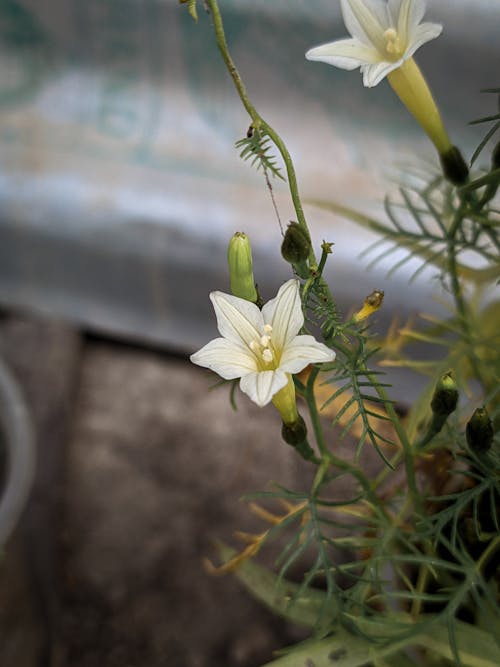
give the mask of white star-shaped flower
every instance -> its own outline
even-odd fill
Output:
[[[340,0],[344,22],[352,38],[339,40],[321,45],[311,49],[306,54],[306,59],[325,62],[343,69],[352,70],[360,67],[363,77],[363,82],[366,87],[376,86],[383,78],[398,68],[414,54],[417,49],[425,43],[439,36],[442,31],[442,25],[422,21],[425,11],[425,0],[346,0]]]
[[[259,407],[268,404],[278,392],[288,384],[291,374],[297,373],[311,363],[332,362],[336,354],[325,345],[316,341],[312,335],[298,335],[304,323],[298,280],[292,279],[281,286],[276,297],[264,305],[261,311],[254,303],[220,292],[214,292],[210,294],[216,315],[218,329],[222,337],[212,340],[200,350],[191,356],[191,362],[213,370],[223,378],[228,380],[240,378],[240,387]]]

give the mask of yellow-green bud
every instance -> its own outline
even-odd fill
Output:
[[[450,370],[441,377],[436,386],[431,402],[431,407],[433,414],[442,417],[447,417],[455,410],[458,402],[459,392],[452,372]]]
[[[258,299],[258,297],[253,274],[252,253],[250,241],[247,235],[242,232],[236,232],[230,240],[228,248],[228,262],[230,282],[230,288],[233,295],[255,303]]]
[[[467,182],[469,174],[469,169],[460,151],[456,146],[452,146],[450,149],[440,154],[440,160],[444,175],[448,181],[457,186],[463,185]]]
[[[485,454],[491,447],[494,436],[494,431],[493,424],[485,407],[475,409],[475,411],[466,426],[466,440],[471,450],[479,454]]]
[[[281,252],[284,259],[288,262],[295,265],[305,261],[309,255],[311,244],[307,234],[297,222],[290,222],[286,231],[281,248]]]

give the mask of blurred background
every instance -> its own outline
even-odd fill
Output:
[[[281,231],[262,175],[241,162],[233,143],[246,135],[249,122],[224,69],[213,38],[210,18],[201,7],[198,25],[176,0],[0,0],[0,351],[6,364],[1,385],[3,443],[0,447],[0,517],[9,535],[34,483],[29,506],[0,563],[0,643],[1,667],[41,665],[256,666],[269,659],[271,648],[295,639],[294,631],[261,614],[232,581],[207,579],[200,564],[213,536],[224,537],[247,520],[246,510],[235,502],[242,492],[262,488],[271,476],[286,484],[303,483],[304,473],[290,451],[267,447],[276,417],[240,402],[243,413],[232,414],[225,391],[206,393],[213,379],[185,363],[185,355],[205,343],[216,332],[207,292],[228,289],[225,260],[228,237],[244,230],[253,241],[256,277],[266,300],[291,273],[279,256]],[[286,142],[295,161],[303,197],[330,199],[377,215],[387,191],[395,190],[401,167],[436,164],[432,146],[384,82],[374,89],[364,89],[360,75],[304,60],[304,52],[313,45],[346,35],[338,3],[333,0],[220,0],[229,44],[255,106]],[[493,113],[492,97],[479,92],[498,85],[500,9],[499,0],[430,0],[426,19],[444,24],[444,34],[418,51],[417,58],[433,90],[452,138],[469,157],[485,131],[467,122]],[[375,288],[386,291],[381,327],[395,315],[439,308],[434,299],[439,289],[430,272],[408,287],[414,266],[406,265],[389,280],[384,263],[368,272],[358,255],[376,239],[343,219],[305,206],[316,245],[324,239],[336,243],[328,277],[342,307],[357,305]],[[294,218],[284,183],[272,182],[282,223]],[[395,376],[395,380],[411,398],[413,382]],[[236,423],[238,430],[238,450],[233,449]],[[221,615],[214,623],[215,598]]]

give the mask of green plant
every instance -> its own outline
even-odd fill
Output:
[[[378,340],[370,329],[371,315],[382,305],[383,293],[375,291],[351,317],[343,317],[324,275],[332,244],[323,242],[318,260],[303,210],[292,159],[282,139],[253,106],[229,50],[217,0],[205,0],[218,47],[251,123],[248,135],[236,144],[242,157],[263,170],[269,188],[271,175],[286,179],[297,220],[286,234],[294,235],[283,254],[300,280],[300,301],[304,316],[297,329],[278,326],[274,309],[285,310],[284,294],[295,294],[292,280],[279,291],[279,306],[263,306],[261,321],[257,305],[219,293],[212,297],[219,317],[226,317],[222,339],[215,339],[193,357],[194,362],[214,369],[227,380],[241,379],[241,388],[260,406],[272,401],[283,418],[283,439],[317,470],[311,487],[302,491],[276,487],[273,491],[258,494],[249,507],[271,526],[258,535],[243,535],[248,547],[239,553],[221,545],[222,571],[233,571],[257,598],[276,612],[311,629],[311,640],[290,649],[270,664],[285,667],[387,665],[452,664],[491,667],[500,663],[500,571],[500,446],[495,434],[500,417],[498,348],[500,304],[490,292],[500,277],[498,224],[500,215],[495,199],[500,180],[498,145],[493,149],[491,169],[470,174],[459,150],[450,143],[422,76],[404,63],[405,44],[392,27],[385,30],[386,50],[380,64],[393,64],[391,84],[436,144],[442,169],[400,188],[398,200],[385,200],[386,221],[375,219],[331,201],[310,202],[380,234],[375,263],[401,247],[408,254],[392,266],[392,273],[410,257],[420,260],[414,278],[426,267],[433,267],[450,298],[448,313],[440,319],[423,316],[420,323],[394,324],[384,340]],[[400,366],[427,376],[428,386],[404,416],[397,412],[382,370],[384,365]],[[249,560],[265,547],[270,547],[279,533],[288,537],[276,558],[277,571],[273,574]],[[382,463],[375,477],[368,475],[362,459],[365,448],[374,447]],[[473,155],[472,163],[500,129],[499,114],[477,121],[494,123]],[[417,76],[423,97],[417,101],[402,90],[411,76]],[[311,438],[295,405],[296,394],[308,411],[314,434]],[[352,491],[347,499],[336,492],[339,479],[348,477]],[[345,438],[352,442],[353,456],[340,456],[337,444]],[[348,5],[365,20],[364,0],[349,0]],[[406,352],[409,343],[421,346],[418,361]],[[319,57],[336,58],[339,46],[327,51],[320,46]],[[432,127],[426,126],[423,105],[432,105]],[[305,568],[298,584],[286,578],[299,567]],[[400,0],[400,15],[412,10],[412,0]],[[320,330],[323,343],[312,342],[312,330]],[[300,320],[295,303],[289,306],[290,318]],[[261,503],[282,507],[282,513],[270,512]],[[326,431],[323,416],[329,416],[334,430]],[[276,150],[284,165],[283,175],[272,150]],[[441,32],[428,27],[429,40]],[[302,350],[310,345],[309,366]],[[295,351],[288,355],[283,336]],[[373,86],[377,69],[367,77]]]

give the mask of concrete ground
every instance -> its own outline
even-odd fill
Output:
[[[255,603],[232,576],[214,577],[207,574],[201,562],[205,556],[215,557],[212,542],[217,538],[231,542],[233,531],[257,528],[241,495],[268,487],[271,479],[298,489],[307,484],[307,466],[279,438],[279,419],[271,408],[260,410],[240,395],[237,413],[230,407],[227,387],[210,390],[214,377],[179,357],[88,338],[65,324],[29,317],[8,315],[0,320],[0,350],[21,383],[35,420],[38,443],[38,471],[30,503],[0,565],[0,645],[1,667],[257,667],[271,659],[273,650],[298,640],[300,634]]]

